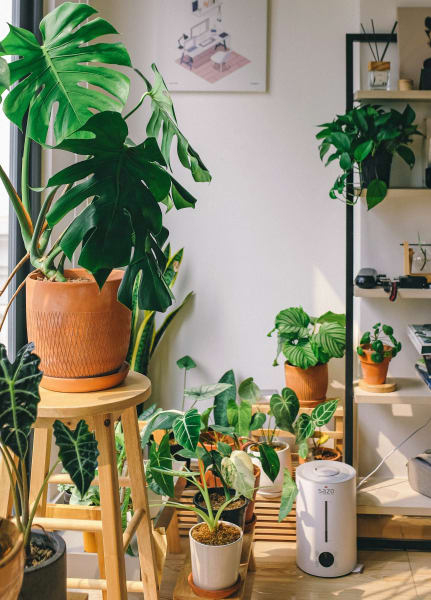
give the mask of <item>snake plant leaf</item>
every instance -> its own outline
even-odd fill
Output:
[[[134,341],[134,345],[132,349],[131,354],[128,361],[132,370],[147,375],[150,356],[150,351],[155,330],[155,311],[146,311],[147,313],[140,325],[138,332]]]
[[[57,419],[54,423],[53,428],[56,443],[59,449],[59,457],[63,464],[63,466],[69,474],[73,482],[76,486],[82,497],[86,494],[94,477],[97,466],[97,458],[99,454],[97,443],[94,433],[90,432],[88,426],[84,420],[79,421],[75,430],[70,429]]]
[[[190,388],[184,390],[184,395],[191,398],[195,401],[204,401],[209,400],[231,387],[231,384],[216,383],[218,384],[203,385],[198,387]]]
[[[282,390],[281,394],[273,394],[270,400],[270,406],[272,415],[274,416],[277,427],[289,431],[293,434],[293,423],[294,423],[299,411],[299,401],[295,392],[291,389],[286,387]]]
[[[195,409],[190,409],[185,413],[180,415],[173,424],[173,428],[175,439],[180,445],[189,450],[195,451],[199,440],[200,428],[201,423],[199,411]]]
[[[169,433],[166,433],[158,446],[155,442],[152,443],[149,454],[149,462],[147,468],[147,472],[150,471],[152,477],[156,483],[163,491],[163,493],[170,497],[174,497],[174,482],[173,477],[169,472],[172,468],[172,458],[170,450],[169,437]],[[161,472],[161,470],[166,470],[166,473]]]
[[[177,137],[177,152],[179,160],[184,167],[190,170],[195,181],[200,182],[207,182],[211,181],[211,176],[198,154],[191,146],[179,129],[172,101],[164,81],[155,64],[153,63],[152,68],[154,75],[154,84],[150,83],[141,72],[136,69],[135,70],[144,80],[150,97],[152,102],[152,115],[147,126],[147,135],[151,136],[157,139],[161,136],[161,149],[164,157],[167,164],[170,165],[170,155],[173,138]],[[173,197],[174,202],[178,209],[177,203],[180,199],[175,197],[176,193],[181,197],[181,186],[175,181]]]
[[[280,463],[279,458],[276,451],[272,445],[265,443],[260,443],[259,446],[260,460],[264,473],[269,477],[272,482],[274,482],[279,472],[280,468]]]
[[[39,392],[39,384],[43,373],[39,370],[40,358],[32,352],[34,345],[29,343],[19,350],[13,363],[8,360],[5,346],[0,343],[0,441],[21,459],[25,459],[28,449],[28,441],[32,426],[36,420],[38,403],[40,399]]]
[[[324,352],[325,352],[331,356],[339,358],[343,357],[346,345],[346,330],[344,326],[334,322],[326,322],[321,325],[318,332],[315,335],[315,342],[320,345]]]
[[[187,371],[197,367],[195,361],[188,355],[183,356],[183,357],[176,361],[177,366],[181,369],[185,369]]]
[[[238,388],[238,394],[241,399],[247,401],[252,404],[260,400],[261,398],[261,391],[257,385],[254,381],[252,377],[249,377],[241,382]]]
[[[163,277],[165,281],[166,285],[172,288],[176,280],[182,261],[184,253],[184,249],[182,248],[171,257],[170,258],[168,254],[168,260]]]
[[[127,99],[129,90],[129,78],[124,74],[106,66],[96,66],[96,64],[131,66],[130,57],[122,43],[87,43],[107,34],[117,34],[116,30],[105,19],[86,20],[98,11],[88,5],[72,2],[63,2],[39,23],[43,42],[40,46],[35,34],[9,24],[10,31],[2,43],[4,55],[21,57],[10,63],[10,83],[18,82],[8,94],[4,103],[4,112],[12,122],[21,128],[25,113],[29,110],[27,133],[32,139],[45,145],[50,121],[54,107],[59,105],[54,120],[54,133],[57,144],[84,125],[94,111],[121,111]]]
[[[338,405],[338,399],[333,399],[327,401],[320,404],[314,408],[311,414],[311,418],[314,423],[315,427],[321,427],[325,425],[330,421],[333,416]]]
[[[228,427],[231,423],[229,421],[227,411],[229,402],[236,407],[236,385],[235,376],[232,369],[223,374],[219,381],[219,383],[229,384],[231,386],[221,393],[215,395],[214,400],[214,420],[216,425],[224,426]]]
[[[285,468],[283,474],[283,482],[282,489],[280,506],[278,520],[279,522],[283,521],[288,515],[292,509],[295,500],[298,493],[298,489],[295,482],[290,474],[289,469]]]
[[[311,343],[305,338],[298,340],[298,344],[292,344],[289,342],[285,342],[283,346],[283,352],[288,362],[292,365],[304,369],[317,365],[318,360],[313,351]]]

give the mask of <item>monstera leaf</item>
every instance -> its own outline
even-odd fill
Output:
[[[20,459],[24,459],[28,450],[28,441],[31,429],[37,417],[37,407],[40,399],[39,392],[39,385],[42,375],[39,366],[40,360],[38,356],[32,352],[34,345],[29,343],[19,351],[14,362],[10,363],[8,359],[5,346],[0,343],[0,442],[11,449]]]
[[[199,440],[200,429],[201,421],[199,412],[195,409],[190,409],[189,411],[179,416],[173,424],[173,428],[175,439],[178,443],[186,449],[193,451],[195,451]]]
[[[99,454],[97,446],[97,442],[94,434],[90,432],[88,426],[84,420],[79,421],[75,430],[70,429],[60,421],[54,421],[53,429],[56,442],[59,449],[59,457],[62,462],[64,467],[79,491],[82,497],[86,494],[94,477],[97,466],[97,458]]]
[[[293,433],[293,424],[299,412],[299,401],[294,391],[289,388],[283,388],[281,395],[279,394],[273,394],[270,400],[271,413],[274,415],[277,426],[282,429],[287,430]]]
[[[92,201],[72,222],[60,242],[62,249],[70,259],[82,242],[78,263],[93,273],[99,286],[103,286],[112,268],[128,266],[119,291],[119,300],[131,309],[133,304],[133,284],[141,271],[138,300],[140,309],[164,311],[172,302],[172,293],[163,276],[167,261],[158,241],[158,235],[164,237],[162,227],[162,214],[159,204],[171,191],[171,177],[164,167],[166,163],[154,138],[149,138],[137,146],[126,146],[128,130],[125,120],[117,113],[107,111],[93,116],[80,130],[95,135],[90,139],[67,139],[58,147],[75,153],[90,157],[64,169],[49,179],[48,186],[76,184],[59,199],[47,215],[48,224],[51,228],[82,203],[94,197]]]
[[[195,181],[202,182],[211,182],[211,176],[198,154],[191,146],[179,129],[172,101],[164,81],[155,64],[153,64],[152,69],[154,73],[154,81],[153,86],[137,69],[136,71],[145,81],[149,95],[152,101],[152,115],[147,127],[147,135],[158,139],[161,131],[161,149],[166,162],[170,166],[170,154],[173,138],[177,136],[177,151],[181,164],[191,172]],[[192,201],[181,194],[176,194],[179,186],[178,182],[174,182],[172,198],[176,208],[181,208],[194,205]]]
[[[122,43],[89,43],[100,36],[118,33],[108,22],[100,18],[85,22],[98,11],[86,4],[71,2],[63,2],[39,23],[44,44],[40,45],[35,34],[9,24],[10,31],[2,43],[2,55],[20,56],[10,64],[10,83],[19,82],[8,94],[4,103],[4,112],[12,122],[21,128],[25,113],[29,110],[27,134],[38,143],[45,144],[53,108],[58,105],[54,121],[54,133],[57,144],[83,126],[94,111],[121,111],[127,99],[129,90],[129,77],[110,68],[98,66],[94,63],[131,66],[130,58]],[[3,82],[0,93],[6,88]]]

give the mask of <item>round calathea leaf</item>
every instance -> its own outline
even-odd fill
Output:
[[[326,401],[320,404],[314,408],[311,414],[311,418],[314,423],[315,427],[321,427],[327,424],[333,416],[338,405],[338,399],[334,399]]]
[[[314,366],[318,363],[318,359],[314,353],[311,343],[309,342],[307,338],[299,339],[296,344],[287,341],[283,346],[283,352],[287,361],[292,365],[304,369]]]
[[[107,67],[96,66],[96,63],[131,66],[130,57],[122,43],[88,43],[101,36],[117,33],[113,26],[101,18],[86,21],[98,11],[88,5],[72,2],[63,2],[42,20],[40,26],[43,41],[41,46],[35,35],[29,31],[10,25],[8,35],[1,43],[4,55],[20,56],[10,64],[10,84],[18,82],[8,94],[4,103],[4,113],[20,128],[24,117],[29,110],[27,129],[28,135],[40,144],[45,144],[53,109],[58,105],[53,127],[57,144],[81,127],[91,116],[93,111],[121,111],[127,99],[129,90],[129,79],[125,74]]]
[[[75,430],[70,429],[60,421],[55,420],[53,427],[56,443],[59,449],[59,457],[62,462],[65,469],[69,474],[73,482],[76,486],[82,497],[86,494],[94,477],[97,466],[97,458],[99,454],[97,446],[97,442],[94,434],[90,432],[88,426],[84,420],[79,421]]]
[[[333,357],[341,358],[344,354],[346,343],[346,332],[345,327],[333,322],[324,323],[320,326],[319,330],[315,336],[316,343],[320,345],[324,352]]]
[[[280,334],[294,334],[298,337],[304,337],[307,333],[310,322],[310,318],[301,307],[293,307],[281,311],[276,317],[275,322],[275,326],[278,330]]]
[[[38,404],[40,399],[39,392],[39,385],[43,373],[39,370],[40,358],[32,352],[34,345],[28,344],[19,350],[13,363],[8,360],[5,346],[0,343],[0,437],[1,443],[8,447],[21,459],[25,458],[28,450],[28,441],[32,425],[36,422]]]
[[[272,414],[275,418],[276,423],[279,428],[293,432],[293,424],[299,412],[299,401],[295,393],[292,389],[285,387],[280,394],[274,394],[270,400],[270,406]]]

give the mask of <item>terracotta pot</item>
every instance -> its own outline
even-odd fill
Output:
[[[0,546],[6,550],[3,557],[0,553],[0,596],[1,600],[17,600],[22,584],[24,569],[24,562],[25,560],[23,542],[23,536],[12,522],[5,519],[0,519]]]
[[[217,433],[217,439],[214,431],[207,431],[201,435],[199,445],[203,446],[208,451],[217,450],[217,443],[220,441],[229,445],[232,449],[235,449],[235,443],[234,439],[227,435]]]
[[[285,362],[285,379],[286,387],[290,388],[295,392],[302,407],[314,407],[325,401],[328,385],[328,365],[327,363],[304,369],[293,366]]]
[[[309,461],[315,460],[319,460],[340,461],[341,459],[341,452],[335,449],[322,446],[321,449],[323,451],[329,452],[332,454],[330,456],[314,455],[311,452],[310,456],[305,459],[298,457],[299,464],[303,464]]]
[[[65,270],[66,278],[85,278],[86,281],[51,282],[46,280],[38,280],[35,272],[29,275],[26,282],[27,322],[28,340],[35,342],[35,351],[41,358],[41,369],[44,373],[41,385],[50,389],[50,382],[56,382],[56,391],[95,391],[116,385],[121,381],[113,381],[113,375],[121,372],[122,380],[127,374],[127,369],[122,373],[129,343],[131,320],[131,312],[117,300],[117,294],[124,272],[120,270],[113,270],[101,291],[91,274],[84,269]],[[79,384],[79,390],[73,384]],[[84,389],[88,383],[89,389]]]
[[[371,355],[373,351],[368,343],[360,346],[364,352],[364,356],[359,356],[361,364],[364,382],[373,385],[380,385],[385,383],[387,375],[390,359],[391,361],[392,356],[385,357],[381,363],[372,362]],[[388,345],[384,345],[384,350],[387,351],[392,349],[392,347]]]
[[[246,525],[252,521],[254,513],[255,502],[258,489],[260,483],[261,471],[260,467],[254,464],[254,473],[255,479],[254,488],[255,488],[253,496],[248,505],[246,510],[245,521]]]

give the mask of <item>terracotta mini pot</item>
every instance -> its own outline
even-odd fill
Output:
[[[392,356],[385,357],[381,363],[376,363],[372,361],[371,356],[373,351],[368,343],[360,346],[364,352],[363,356],[359,355],[364,381],[369,384],[375,385],[385,384],[389,365]],[[384,345],[384,351],[392,350],[392,347],[388,345]]]
[[[44,373],[41,386],[60,391],[95,391],[118,384],[127,374],[124,364],[128,349],[131,323],[131,312],[117,300],[117,294],[124,272],[120,270],[113,270],[101,291],[93,278],[85,269],[65,269],[65,276],[79,281],[57,282],[39,280],[37,272],[31,273],[26,279],[27,327],[28,339],[35,343],[35,351],[41,358],[41,369]],[[118,381],[112,376],[119,373],[123,378]],[[50,386],[50,381],[55,383],[55,387]]]
[[[24,559],[23,536],[11,521],[4,519],[0,519],[0,547],[5,550],[4,555],[0,555],[0,596],[1,600],[17,600],[22,584],[24,569]]]
[[[301,406],[307,408],[314,407],[325,401],[328,387],[328,365],[327,363],[314,366],[307,369],[303,369],[291,365],[285,362],[285,379],[286,387],[291,388],[296,394]]]
[[[299,464],[303,464],[311,460],[322,460],[337,461],[341,460],[341,452],[336,449],[326,447],[322,445],[321,450],[332,453],[330,456],[315,455],[311,454],[309,459],[305,459],[298,457]]]

